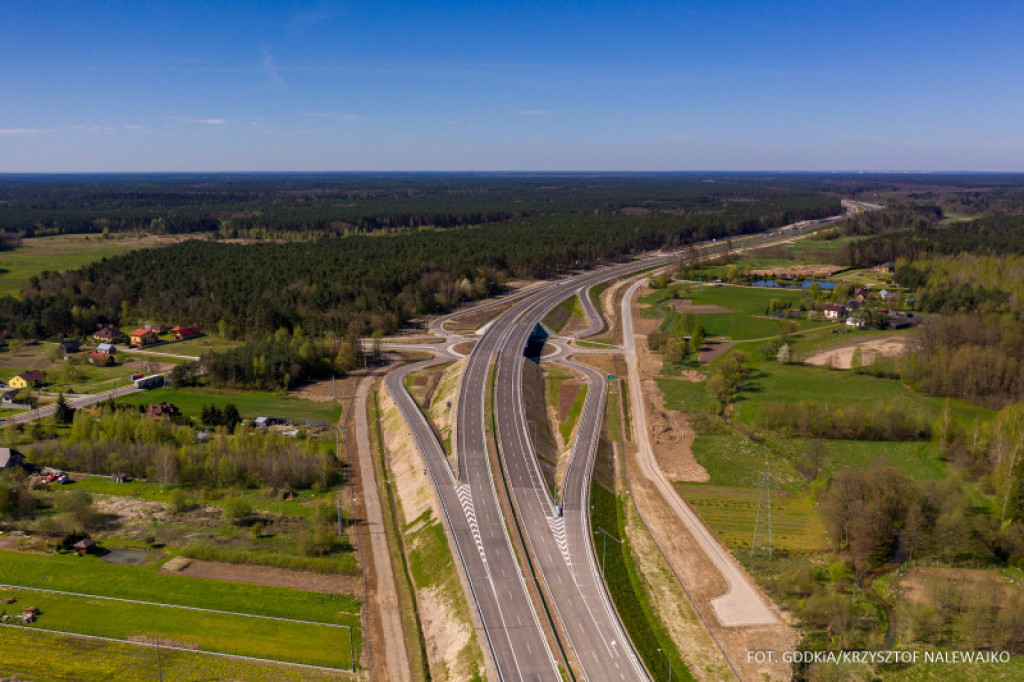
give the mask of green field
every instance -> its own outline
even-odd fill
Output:
[[[141,248],[148,248],[173,243],[176,239],[152,237],[103,239],[100,235],[61,235],[57,236],[24,239],[22,245],[13,251],[0,253],[0,293],[18,296],[31,277],[46,271],[64,271],[78,268],[98,260]]]
[[[128,640],[135,638],[160,639],[173,645],[203,650],[340,668],[350,666],[347,630],[320,625],[286,622],[233,614],[204,612],[156,605],[114,601],[108,599],[37,592],[14,588],[0,588],[0,598],[17,597],[19,606],[33,605],[43,613],[30,627]]]
[[[682,495],[695,509],[730,550],[738,552],[749,551],[757,517],[760,491],[751,486],[745,488],[681,483],[678,487]],[[815,508],[813,499],[809,494],[780,491],[772,496],[772,523],[774,548],[795,552],[814,552],[827,550],[827,539],[823,523]]]
[[[332,427],[340,418],[341,406],[334,402],[316,402],[269,392],[238,392],[197,389],[174,389],[165,387],[150,390],[118,398],[118,402],[143,405],[166,401],[176,405],[184,415],[195,418],[199,417],[204,404],[213,404],[222,408],[229,403],[235,404],[243,418],[250,419],[262,416],[301,420],[305,419],[322,420]]]
[[[267,663],[247,662],[237,659],[200,653],[151,647],[65,636],[34,628],[14,627],[4,629],[0,641],[0,675],[16,675],[20,678],[43,681],[72,680],[87,682],[148,682],[162,677],[167,680],[244,680],[254,682],[308,682],[331,680],[353,679],[351,674]]]
[[[46,555],[0,551],[0,583],[91,594],[103,597],[112,597],[261,615],[357,626],[361,600],[351,595],[331,595],[278,587],[229,582],[161,573],[156,566],[120,566],[107,563],[96,557],[79,557],[75,555]]]
[[[664,317],[662,329],[671,332],[681,332],[682,315],[669,308],[669,302],[673,299],[689,299],[696,305],[717,305],[731,312],[697,313],[694,318],[705,328],[706,335],[714,337],[725,337],[736,340],[762,339],[777,336],[792,324],[799,330],[808,330],[823,327],[826,323],[803,320],[787,320],[767,317],[766,312],[771,301],[776,300],[791,304],[797,310],[804,298],[804,291],[785,289],[766,289],[726,285],[716,286],[701,286],[690,284],[678,284],[654,292],[640,301],[654,306],[643,311],[646,317]]]

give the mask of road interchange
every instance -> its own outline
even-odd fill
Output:
[[[591,286],[678,261],[679,254],[640,259],[534,288],[515,296],[514,304],[487,325],[471,353],[459,387],[453,442],[457,463],[453,469],[432,426],[405,389],[405,378],[417,370],[461,355],[451,349],[465,338],[449,336],[440,317],[430,327],[450,337],[447,344],[422,344],[417,349],[437,353],[439,357],[405,366],[388,376],[386,384],[422,452],[443,509],[445,527],[453,541],[495,670],[501,680],[557,680],[562,679],[512,546],[495,488],[488,450],[487,397],[494,397],[493,423],[502,478],[514,503],[512,523],[521,529],[530,555],[524,558],[543,576],[546,592],[586,680],[625,680],[649,678],[623,629],[599,574],[589,523],[589,484],[604,409],[605,380],[596,370],[573,363],[573,368],[585,374],[589,387],[561,497],[562,516],[540,473],[526,424],[522,392],[523,351],[533,330],[548,311],[571,295],[578,295],[591,325],[579,335],[599,333],[606,323],[589,296]],[[770,233],[743,237],[745,245],[800,234],[840,217],[792,225]],[[702,257],[731,248],[728,242],[708,243],[694,251]],[[843,203],[849,212],[873,208]],[[622,309],[625,317],[631,297],[627,297]],[[627,353],[633,336],[628,334]]]

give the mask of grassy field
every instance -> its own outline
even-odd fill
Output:
[[[760,490],[753,488],[722,487],[702,484],[678,484],[682,496],[694,507],[715,533],[731,550],[740,552],[749,550],[758,512]],[[807,494],[782,491],[772,495],[772,519],[774,548],[794,552],[811,552],[827,550],[827,540],[823,523],[815,509],[813,499]]]
[[[203,404],[213,404],[221,407],[232,402],[244,418],[249,419],[262,416],[301,420],[306,419],[323,420],[330,426],[337,422],[341,413],[341,406],[334,402],[316,402],[269,392],[238,392],[191,389],[158,388],[118,398],[118,401],[131,404],[147,404],[167,401],[177,406],[183,414],[192,417],[199,417]]]
[[[20,247],[10,252],[0,252],[0,293],[18,296],[31,277],[46,271],[64,271],[78,268],[103,258],[119,255],[135,249],[156,247],[173,243],[181,239],[154,237],[121,237],[105,239],[98,235],[61,235],[57,236],[25,239]]]
[[[804,297],[804,293],[798,290],[780,289],[765,289],[724,285],[720,286],[700,286],[689,284],[676,284],[643,297],[640,301],[654,306],[644,311],[646,317],[664,317],[662,329],[671,332],[679,332],[683,317],[667,305],[673,299],[689,299],[696,305],[716,305],[731,312],[701,313],[695,315],[696,320],[703,325],[708,336],[725,337],[736,340],[762,339],[777,336],[792,323],[799,331],[822,327],[825,323],[802,320],[787,320],[765,317],[770,301],[778,300],[798,308]]]
[[[242,615],[204,612],[161,606],[114,601],[108,599],[0,588],[0,599],[17,596],[19,605],[34,605],[43,613],[32,627],[128,640],[135,638],[158,639],[188,648],[340,668],[349,666],[351,661],[346,630],[327,626],[269,620]]]
[[[148,682],[162,677],[167,680],[199,680],[214,681],[245,680],[255,682],[317,682],[325,680],[349,680],[355,678],[351,674],[245,661],[195,652],[180,651],[150,647],[64,636],[33,628],[3,628],[0,638],[0,676],[15,675],[22,679],[43,681],[72,680],[87,682]]]
[[[46,555],[0,551],[0,582],[22,586],[91,594],[101,597],[114,597],[252,614],[357,626],[361,599],[347,595],[331,595],[277,587],[228,582],[161,573],[156,566],[121,566],[107,563],[96,557],[79,557],[75,555]]]

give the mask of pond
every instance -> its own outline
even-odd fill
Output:
[[[751,282],[752,286],[768,288],[786,288],[797,289],[795,288],[809,289],[813,284],[817,284],[822,290],[831,290],[835,288],[835,282],[815,280],[804,280],[800,283],[794,282],[782,282],[772,279],[764,279]]]
[[[144,565],[150,563],[155,563],[162,556],[161,553],[142,550],[132,550],[113,550],[102,556],[103,561],[114,564],[123,565]]]

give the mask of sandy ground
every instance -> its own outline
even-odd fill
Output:
[[[731,313],[731,310],[718,305],[711,304],[703,305],[697,305],[693,304],[691,299],[678,299],[667,302],[667,305],[675,311],[683,314],[724,313]]]
[[[623,507],[626,514],[626,528],[633,552],[633,557],[649,588],[653,605],[659,619],[665,626],[684,659],[691,674],[701,682],[708,682],[735,679],[721,651],[712,639],[709,631],[700,621],[679,581],[675,577],[648,531],[639,518],[633,505],[628,504]]]
[[[698,357],[698,363],[706,365],[716,359],[730,350],[735,344],[731,342],[705,342]]]
[[[674,481],[697,482],[705,482],[711,479],[706,469],[697,462],[691,450],[696,435],[684,414],[664,409],[664,397],[653,379],[646,379],[643,386],[645,399],[650,406],[648,421],[652,448],[659,467],[665,476]]]
[[[908,352],[911,339],[905,335],[885,336],[875,337],[866,341],[857,341],[853,340],[813,354],[805,360],[806,364],[822,366],[828,364],[831,358],[831,366],[838,369],[850,369],[852,357],[856,348],[860,348],[864,364],[869,364],[879,358],[897,357]]]
[[[351,376],[335,379],[333,388],[331,379],[312,382],[294,390],[288,391],[287,395],[316,402],[330,402],[336,399],[347,402],[351,399],[358,383],[358,377]]]
[[[239,565],[191,559],[188,565],[174,573],[185,576],[290,588],[330,594],[360,594],[362,590],[361,578],[354,576],[331,575],[253,565]]]
[[[387,391],[379,391],[379,397],[388,467],[393,487],[398,499],[399,521],[407,537],[415,533],[425,517],[423,513],[430,509],[430,518],[437,522],[442,516],[425,464],[412,435]],[[440,588],[416,589],[418,612],[426,645],[428,662],[434,679],[464,680],[465,662],[483,655],[467,655],[467,647],[474,647],[473,625],[458,613],[468,614],[468,604],[450,605],[450,599],[465,599],[460,582],[455,581],[456,596],[442,594]],[[406,545],[407,553],[415,548]]]
[[[166,519],[166,504],[159,502],[150,502],[128,497],[105,496],[95,495],[93,501],[95,510],[109,516],[104,525],[120,524],[124,526],[137,525],[141,521],[147,526],[154,522],[158,523]]]

